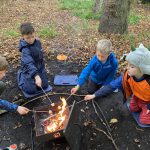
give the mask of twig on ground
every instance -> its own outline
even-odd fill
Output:
[[[96,102],[95,103],[93,99],[92,101],[92,105],[93,103],[94,110],[96,114],[100,120],[105,126],[107,130],[108,134],[104,131],[103,134],[104,132],[107,134],[105,134],[112,142],[116,150],[120,150],[119,149],[116,144],[114,138],[113,140],[113,136],[112,136],[110,128],[105,116],[100,107]],[[105,121],[105,123],[103,120],[99,115],[96,108],[95,104],[96,104],[102,115]],[[101,133],[103,130],[99,129]]]
[[[136,130],[141,131],[143,132],[144,130],[137,127],[136,126]]]
[[[97,128],[93,126],[92,125],[93,129],[94,129],[100,132],[101,132],[106,135],[109,140],[112,140],[110,136],[104,131],[101,129]]]
[[[108,129],[111,133],[111,129],[104,114],[102,110],[96,101],[94,101],[94,102],[98,108],[102,115],[104,119],[105,123],[108,128]]]

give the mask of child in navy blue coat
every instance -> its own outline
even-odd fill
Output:
[[[19,71],[18,70],[18,75],[17,77],[19,88],[23,91],[29,94],[35,94],[42,90],[41,89],[41,88],[46,89],[48,86],[48,82],[47,73],[45,69],[45,66],[43,58],[43,52],[42,48],[41,43],[38,39],[35,38],[35,31],[31,23],[23,23],[20,28],[20,29],[22,35],[22,39],[20,41],[19,45],[19,49],[21,53],[21,67]]]
[[[25,115],[26,114],[29,112],[29,109],[25,107],[19,106],[15,104],[14,104],[2,99],[0,99],[0,109],[1,109],[5,110],[3,109],[10,111],[17,112],[21,115]],[[8,62],[7,62],[5,57],[0,56],[0,80],[4,77],[6,73],[6,69],[8,68]],[[0,81],[0,96],[5,89],[5,85],[3,81]]]
[[[80,87],[89,79],[88,88],[88,92],[94,95],[90,95],[92,99],[93,98],[99,88],[102,86],[107,84],[111,82],[114,78],[115,77],[118,66],[118,62],[113,52],[111,52],[111,49],[112,45],[110,41],[110,40],[103,39],[98,42],[96,51],[96,55],[93,56],[90,61],[88,65],[85,67],[80,75],[78,82],[78,85],[71,89],[71,94],[74,94],[79,88]]]

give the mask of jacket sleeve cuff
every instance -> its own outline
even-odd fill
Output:
[[[11,103],[5,100],[0,100],[0,108],[3,109],[10,111],[16,111],[18,107],[18,105]]]
[[[35,78],[35,76],[39,74],[38,73],[36,70],[31,73],[30,74],[31,78]]]
[[[12,111],[17,111],[18,107],[18,105],[14,104],[13,103],[13,107]]]
[[[79,80],[77,85],[79,85],[81,87],[83,84],[84,83],[80,81]]]
[[[38,75],[39,75],[37,72],[31,76],[35,77],[34,78]]]
[[[114,90],[114,88],[109,85],[106,85],[102,87],[94,93],[95,95],[95,97],[107,96],[105,95],[112,93]]]

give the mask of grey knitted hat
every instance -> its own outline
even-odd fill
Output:
[[[150,75],[150,52],[147,48],[142,45],[144,44],[139,44],[141,45],[137,48],[136,49],[135,51],[129,53],[126,57],[126,59],[129,63],[134,65],[140,68],[140,71],[144,74]]]

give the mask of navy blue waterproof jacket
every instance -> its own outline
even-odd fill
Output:
[[[118,62],[114,54],[115,53],[111,53],[108,57],[106,62],[104,63],[101,62],[97,57],[97,55],[94,55],[87,66],[88,67],[85,67],[79,77],[78,84],[78,85],[82,86],[85,82],[89,77],[90,76],[93,82],[94,82],[99,85],[105,85],[109,83],[114,79],[118,66]]]
[[[21,68],[18,72],[18,76],[17,78],[20,89],[27,93],[32,94],[37,93],[39,89],[40,90],[35,84],[35,78],[34,80],[35,75],[39,75],[42,81],[42,86],[44,89],[48,87],[48,81],[47,74],[45,68],[43,57],[43,52],[41,44],[39,40],[35,39],[34,43],[32,44],[28,44],[25,40],[21,39],[19,45],[19,49],[21,53]]]
[[[18,107],[18,105],[11,103],[5,100],[0,99],[0,109],[11,111],[16,111]]]
[[[102,87],[94,93],[95,95],[95,97],[107,96],[106,95],[111,93],[112,92],[116,89],[119,89],[123,91],[122,83],[122,79],[123,75],[120,75],[119,77],[114,80],[113,80],[108,84]]]

